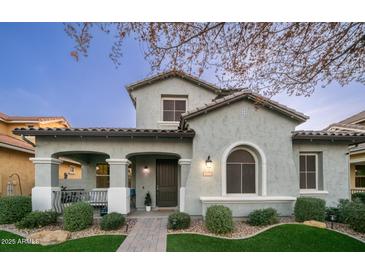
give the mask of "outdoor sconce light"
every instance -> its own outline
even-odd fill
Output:
[[[212,168],[212,161],[210,157],[210,155],[209,155],[206,161],[206,167],[210,169]]]
[[[147,165],[145,167],[144,165],[143,172],[143,173],[148,174],[149,173],[149,169]]]
[[[334,221],[336,221],[336,215],[332,214],[330,215],[331,225],[331,229],[333,229]]]

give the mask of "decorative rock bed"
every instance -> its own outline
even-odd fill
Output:
[[[202,219],[192,219],[191,225],[188,229],[174,230],[169,229],[167,233],[195,233],[202,234],[210,236],[237,239],[245,238],[256,234],[272,226],[252,226],[241,220],[234,222],[235,228],[233,232],[222,235],[217,235],[210,232],[206,228]],[[294,219],[290,217],[282,217],[278,219],[280,223],[293,223]]]
[[[136,219],[127,219],[124,226],[117,230],[113,230],[107,231],[101,230],[99,224],[95,223],[90,227],[86,229],[80,231],[70,232],[70,239],[75,239],[92,236],[101,235],[127,235],[133,228],[136,222]],[[32,234],[46,230],[50,231],[63,230],[62,224],[61,224],[47,226],[35,229],[20,229],[16,228],[14,224],[0,225],[0,230],[3,230],[11,232],[27,238]]]
[[[206,228],[202,219],[192,219],[191,225],[188,229],[174,230],[169,229],[168,232],[169,234],[188,233],[193,233],[205,235],[209,236],[225,238],[234,239],[240,239],[247,238],[253,236],[270,228],[277,225],[260,226],[252,226],[244,221],[235,221],[235,230],[231,233],[223,235],[217,235],[210,232]],[[339,223],[333,223],[333,230],[345,234],[365,242],[365,234],[357,232],[351,229],[348,225]],[[278,225],[283,224],[292,224],[296,223],[293,217],[280,217]],[[326,221],[326,225],[329,230],[331,227],[331,223]]]

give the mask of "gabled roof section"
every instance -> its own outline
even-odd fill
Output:
[[[1,120],[7,123],[23,123],[21,122],[28,123],[33,123],[42,122],[44,123],[58,121],[63,121],[67,127],[71,127],[68,121],[62,116],[11,116],[4,113],[0,112],[0,120]]]
[[[200,79],[199,78],[185,72],[177,70],[171,70],[166,72],[160,73],[125,86],[134,105],[135,107],[136,103],[135,100],[131,94],[134,91],[146,86],[165,79],[176,77],[190,82],[194,84],[202,87],[208,90],[217,94],[221,93],[220,92],[220,88],[211,83],[205,81]]]
[[[344,120],[343,120],[338,123],[345,124],[355,124],[365,121],[365,110],[363,111],[362,111],[354,115],[349,117]]]
[[[228,105],[245,99],[249,100],[258,105],[278,112],[288,117],[297,121],[302,122],[306,121],[309,117],[277,102],[269,99],[258,94],[248,91],[239,91],[214,100],[213,101],[191,111],[189,111],[183,114],[180,126],[184,129],[184,121],[188,120],[201,115]]]
[[[195,134],[194,130],[181,130],[179,129],[175,130],[153,129],[124,128],[17,128],[13,130],[13,133],[17,135],[32,136],[75,136],[84,137],[88,136],[93,137],[155,137],[178,138],[193,138]]]
[[[332,124],[323,130],[334,132],[341,131],[350,131],[361,132],[365,132],[365,126],[354,124],[334,123],[336,124]]]
[[[169,71],[157,74],[147,78],[141,80],[130,84],[126,86],[126,89],[130,92],[143,87],[164,79],[175,77],[183,79],[193,83],[199,86],[201,86],[213,92],[218,93],[220,90],[220,88],[211,83],[205,81],[185,72],[177,70],[171,70]]]

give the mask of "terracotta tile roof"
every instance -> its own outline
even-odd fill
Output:
[[[267,98],[255,93],[248,91],[238,91],[217,99],[213,100],[213,101],[202,106],[187,112],[182,115],[182,123],[184,121],[203,114],[216,109],[244,99],[247,99],[255,103],[259,106],[262,106],[279,112],[289,117],[298,121],[302,122],[306,121],[309,117],[277,102]]]
[[[4,144],[11,147],[24,149],[34,153],[34,147],[27,143],[28,142],[23,141],[11,136],[3,134],[0,133],[0,147],[2,143],[3,144]]]
[[[295,140],[317,140],[340,141],[345,141],[349,143],[353,143],[356,144],[365,142],[365,132],[343,131],[311,131],[299,130],[301,131],[296,131],[292,132],[292,139]]]
[[[356,124],[357,122],[364,121],[365,119],[365,110],[363,111],[362,111],[341,121],[338,123],[345,124]]]
[[[150,137],[185,138],[193,138],[196,133],[192,130],[181,130],[179,129],[175,130],[155,129],[148,129],[126,128],[17,128],[13,130],[13,133],[17,135],[38,136],[91,136],[95,137],[99,136],[114,137]]]
[[[64,120],[67,125],[69,126],[69,124],[67,120],[62,116],[11,116],[4,113],[0,112],[0,119],[4,120],[6,122],[19,122],[23,121],[36,122],[50,121],[57,120]]]

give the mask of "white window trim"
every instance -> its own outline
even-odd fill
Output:
[[[238,141],[228,146],[224,151],[222,155],[221,166],[221,170],[222,178],[221,176],[222,186],[222,196],[227,196],[226,187],[226,162],[228,157],[230,153],[235,147],[242,146],[247,146],[252,148],[256,150],[259,155],[261,159],[261,178],[260,182],[261,186],[261,196],[266,196],[267,194],[267,163],[266,156],[261,148],[255,144],[251,142],[245,141],[241,140],[243,141]],[[246,197],[248,196],[243,196]]]
[[[176,124],[177,126],[179,123],[179,121],[164,121],[163,118],[163,110],[164,112],[163,105],[163,101],[166,100],[173,100],[177,101],[178,100],[185,101],[185,111],[189,110],[188,109],[188,98],[184,97],[175,96],[177,97],[169,96],[163,96],[162,98],[161,96],[160,109],[160,121],[158,122],[159,124],[174,125]]]
[[[249,197],[258,196],[258,159],[255,153],[251,150],[247,148],[241,147],[236,147],[231,150],[230,151],[226,159],[225,165],[224,166],[226,171],[227,161],[229,155],[235,151],[240,150],[244,150],[248,152],[253,156],[255,163],[255,193],[227,193],[227,184],[226,186],[227,181],[225,184],[226,187],[225,192],[225,196],[240,197]],[[241,183],[241,189],[242,187],[242,181]]]
[[[299,152],[299,185],[300,193],[306,194],[313,193],[318,193],[323,191],[319,190],[318,189],[318,172],[319,174],[318,165],[318,154],[314,153]],[[302,155],[311,156],[315,156],[315,166],[316,170],[315,183],[316,187],[314,188],[306,188],[304,189],[300,188],[300,173],[301,175],[300,166],[300,156],[304,156]]]

